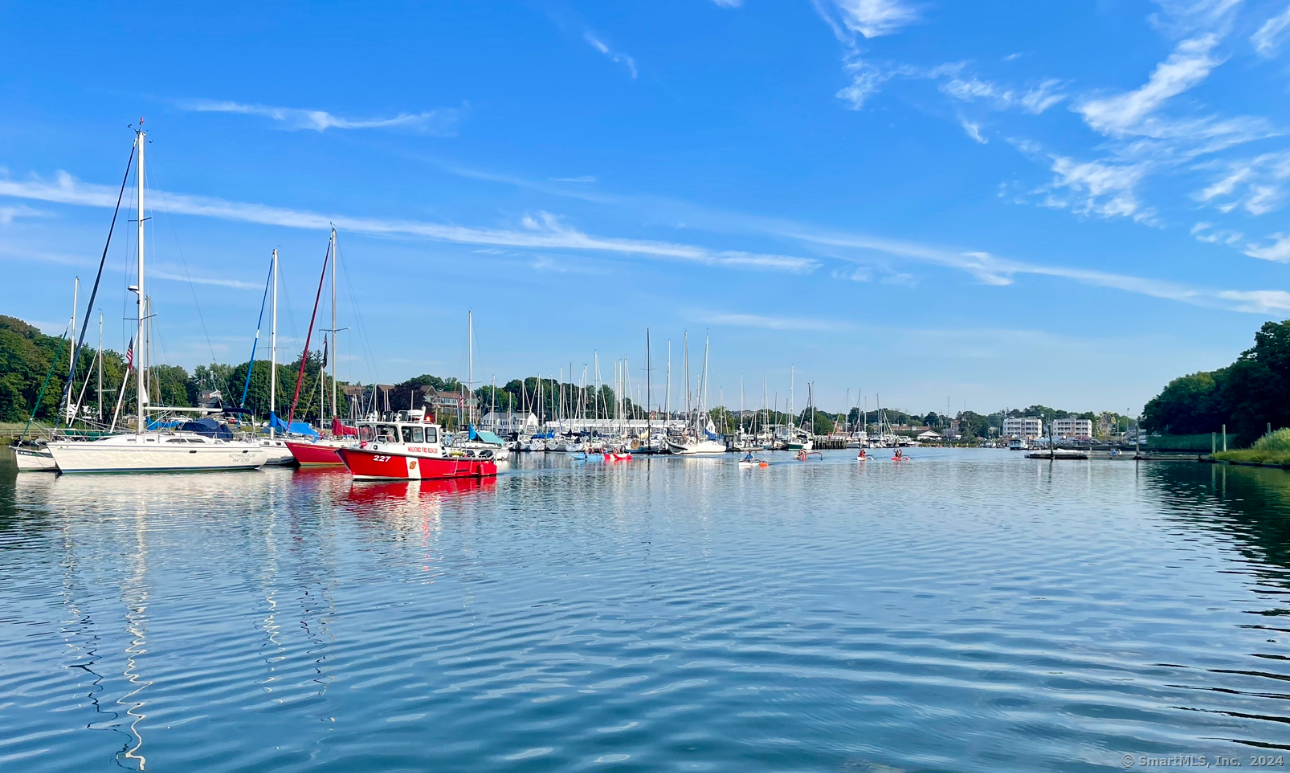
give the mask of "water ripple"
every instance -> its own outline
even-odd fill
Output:
[[[424,770],[1004,771],[1121,769],[1122,755],[1226,754],[1286,748],[1290,666],[1290,477],[1282,472],[1186,464],[1042,463],[1001,452],[918,451],[906,464],[856,463],[849,452],[802,465],[783,455],[770,468],[742,472],[724,460],[652,459],[617,465],[570,465],[565,457],[524,457],[497,481],[355,485],[343,474],[281,470],[192,476],[53,477],[0,471],[0,764],[35,771],[134,769],[235,771]]]

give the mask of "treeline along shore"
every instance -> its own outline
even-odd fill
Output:
[[[67,376],[70,344],[65,337],[46,335],[28,322],[0,314],[0,423],[24,422],[33,416],[48,423],[57,419]],[[150,364],[151,400],[157,405],[188,407],[199,405],[204,395],[218,390],[224,405],[248,408],[259,419],[267,418],[270,402],[269,361],[260,360],[233,365],[218,363],[196,366],[191,373],[181,366]],[[549,419],[559,416],[604,415],[617,404],[614,388],[603,384],[598,391],[592,386],[530,376],[493,387],[488,384],[471,391],[483,413],[495,407],[501,413],[528,411]],[[954,425],[965,443],[1001,436],[1004,417],[1033,416],[1048,422],[1062,418],[1100,419],[1094,412],[1073,412],[1037,405],[1022,408],[983,414],[966,410],[953,415],[932,412],[920,414],[892,408],[883,408],[884,421],[899,428],[944,430]],[[878,411],[853,407],[840,413],[807,407],[794,414],[747,405],[743,426],[756,430],[761,424],[798,424],[823,435],[878,422]],[[379,385],[394,407],[402,408],[431,389],[441,394],[463,394],[464,387],[458,378],[423,374],[392,385]],[[310,352],[305,361],[296,418],[315,422],[319,417],[319,396],[325,385],[323,352]],[[76,395],[82,394],[82,416],[99,416],[97,350],[86,345],[79,353],[73,382]],[[110,419],[127,372],[124,354],[106,349],[102,355],[102,411]],[[294,362],[277,364],[275,403],[279,414],[286,414],[293,398],[302,360],[298,355]],[[741,416],[724,405],[710,409],[714,424],[727,432],[739,426]],[[625,396],[621,404],[629,417],[644,418],[646,407]],[[684,385],[675,385],[672,410],[684,409]],[[123,397],[122,415],[134,412],[132,387]],[[1127,430],[1129,423],[1125,416],[1113,415],[1116,432]],[[663,407],[661,396],[655,394],[652,406],[656,413]]]

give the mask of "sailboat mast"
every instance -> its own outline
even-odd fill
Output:
[[[136,396],[138,415],[136,426],[136,435],[142,435],[146,427],[146,418],[147,394],[144,379],[144,354],[146,350],[144,343],[144,331],[146,312],[145,291],[144,212],[144,152],[147,134],[141,128],[136,131],[137,164],[136,168],[137,190],[137,284],[135,288],[137,296],[137,327],[135,360],[136,382]]]
[[[795,418],[794,414],[795,404],[795,365],[791,365],[790,387],[790,391],[788,411],[790,420],[790,433],[795,427]]]
[[[468,400],[473,398],[473,310],[468,310],[468,377],[467,382]],[[466,403],[467,421],[470,421],[470,405]]]
[[[331,328],[331,372],[332,379],[331,402],[331,414],[333,418],[337,416],[337,378],[338,346],[337,313],[336,303],[337,299],[336,268],[338,260],[338,254],[336,250],[337,233],[335,228],[332,228],[330,237],[332,258],[331,273]]]
[[[650,340],[650,330],[647,326],[647,350],[646,373],[646,400],[647,428],[647,448],[652,449],[652,367]]]
[[[270,393],[269,397],[270,409],[270,439],[274,438],[276,433],[275,425],[276,415],[276,358],[277,310],[278,264],[278,252],[275,248],[272,253],[272,309],[270,343]]]
[[[683,342],[683,368],[684,382],[686,386],[686,420],[687,426],[692,419],[692,413],[691,390],[689,378],[688,335],[688,331],[685,330]]]
[[[670,415],[671,369],[671,342],[669,338],[668,345],[667,376],[664,425],[665,425],[665,435],[667,423],[670,419]]]
[[[73,349],[69,361],[69,370],[67,386],[65,390],[66,398],[65,412],[69,428],[75,418],[72,394],[72,385],[74,381],[77,361],[79,352],[76,344],[77,316],[79,285],[79,277],[75,277],[74,281],[73,304],[71,319],[71,331],[69,340]]]
[[[97,407],[97,419],[100,424],[102,423],[102,351],[103,329],[103,315],[101,311],[100,315],[98,351],[97,360],[97,397],[96,401]]]
[[[702,391],[700,397],[700,412],[706,412],[708,410],[709,376],[708,370],[709,366],[709,351],[710,337],[705,336],[704,362],[702,376]],[[706,431],[706,415],[703,423]]]

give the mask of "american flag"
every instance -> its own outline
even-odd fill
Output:
[[[125,357],[127,371],[133,367],[133,338],[131,338]]]

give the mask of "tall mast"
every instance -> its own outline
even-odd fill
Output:
[[[687,426],[692,419],[691,389],[689,379],[688,337],[688,331],[685,331],[683,342],[683,365],[684,377],[686,388],[686,422]]]
[[[705,336],[705,344],[703,374],[702,373],[703,385],[700,401],[700,410],[706,413],[708,409],[709,376],[708,372],[709,364],[709,349],[710,337]],[[705,432],[707,423],[705,414],[704,426]]]
[[[790,431],[795,428],[795,418],[794,414],[795,404],[795,366],[791,366],[790,387],[789,408],[788,412],[790,416]]]
[[[274,249],[272,253],[272,307],[270,345],[271,360],[270,375],[270,439],[274,438],[276,434],[275,424],[276,416],[276,356],[277,308],[278,266],[278,250]]]
[[[766,391],[766,374],[762,371],[761,378],[761,431],[766,432],[766,426],[770,421],[770,403],[765,397],[769,395]]]
[[[670,419],[671,366],[671,342],[669,338],[668,345],[667,376],[664,425],[666,434],[667,423]]]
[[[135,289],[137,296],[137,327],[135,360],[136,382],[136,397],[138,412],[136,435],[142,435],[146,427],[145,413],[148,402],[144,376],[145,372],[144,359],[144,331],[146,312],[145,294],[144,207],[144,153],[147,133],[143,131],[141,118],[140,127],[136,132],[136,148],[138,162],[136,168],[137,190],[137,283]]]
[[[468,377],[467,382],[468,400],[473,397],[473,310],[468,310]],[[466,403],[467,417],[468,422],[470,419],[470,405]]]
[[[69,371],[66,390],[65,388],[66,400],[65,412],[69,428],[75,417],[75,408],[73,403],[72,388],[75,377],[78,351],[76,333],[79,284],[79,277],[75,277],[74,281],[73,304],[71,319],[71,331],[69,340],[72,348],[72,352],[69,358]]]
[[[103,327],[103,315],[101,311],[100,316],[99,331],[98,354],[97,399],[97,420],[101,425],[102,419],[102,349]]]
[[[331,411],[333,419],[337,414],[337,377],[338,349],[337,312],[336,302],[337,298],[336,267],[338,260],[338,254],[336,250],[337,233],[333,226],[330,233],[332,259],[331,274],[331,313],[332,317],[331,344],[331,372],[332,378]]]
[[[647,350],[646,373],[646,402],[647,426],[647,448],[652,449],[652,365],[650,341],[650,331],[647,326]]]

